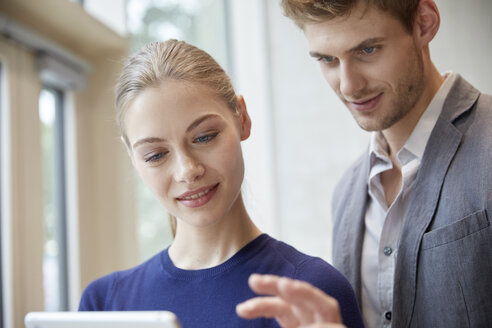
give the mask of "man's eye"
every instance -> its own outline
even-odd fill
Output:
[[[218,134],[219,133],[212,133],[214,134],[210,134],[198,137],[199,138],[194,139],[193,143],[206,143],[214,139]]]
[[[324,63],[329,64],[334,62],[335,61],[335,57],[333,56],[320,56],[322,57],[318,57],[317,60]]]
[[[362,48],[362,52],[365,54],[369,54],[367,55],[374,53],[376,51],[376,47],[367,47],[363,49]]]

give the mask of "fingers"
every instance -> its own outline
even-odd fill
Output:
[[[342,323],[339,306],[337,301],[309,283],[278,276],[252,274],[249,280],[249,283],[252,290],[259,294],[272,295],[277,296],[290,306],[283,305],[282,311],[289,309],[292,313],[301,323],[322,322]],[[285,312],[281,313],[285,316]]]
[[[252,274],[249,278],[248,282],[250,287],[254,292],[258,294],[273,295],[279,295],[280,293],[278,289],[278,283],[281,277],[273,275],[266,275]]]
[[[253,319],[262,317],[267,318],[275,318],[281,326],[285,328],[294,327],[298,327],[300,323],[299,321],[293,313],[289,304],[280,298],[271,296],[270,297],[264,296],[266,297],[259,297],[253,298],[236,306],[236,311],[239,316],[248,319]]]
[[[290,311],[289,305],[281,299],[277,297],[257,297],[249,300],[245,302],[241,303],[236,306],[236,312],[242,317],[246,319],[251,319],[261,317],[269,318],[273,318],[281,316]]]
[[[347,327],[342,324],[332,323],[313,323],[315,324],[303,325],[296,328],[345,328]]]
[[[342,323],[338,301],[322,291],[306,282],[284,278],[279,278],[278,283],[278,289],[282,298],[287,302],[291,304],[301,313],[310,313],[315,317],[311,320],[315,322],[325,322]]]

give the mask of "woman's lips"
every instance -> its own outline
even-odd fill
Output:
[[[350,102],[351,107],[353,107],[356,111],[361,112],[367,112],[373,110],[378,104],[383,94],[384,93],[381,93],[376,96],[372,98],[363,101],[355,102]]]
[[[196,190],[189,192],[184,193],[176,198],[182,205],[193,208],[202,206],[210,201],[215,194],[218,188],[219,184],[218,182],[216,185],[200,188]]]

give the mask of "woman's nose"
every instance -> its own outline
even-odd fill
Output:
[[[177,182],[181,182],[190,183],[194,182],[198,179],[204,174],[205,170],[204,166],[195,158],[189,154],[180,154],[176,156],[176,167],[174,177]]]

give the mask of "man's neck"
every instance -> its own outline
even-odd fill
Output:
[[[412,110],[403,118],[389,128],[382,131],[383,134],[389,146],[388,152],[391,158],[393,159],[401,148],[404,146],[418,122],[420,118],[427,108],[435,95],[444,81],[444,77],[439,72],[431,62],[430,65],[430,69],[426,79],[424,91]]]
[[[385,194],[387,206],[390,207],[400,191],[402,183],[401,164],[397,158],[397,154],[406,143],[416,126],[423,113],[425,112],[435,95],[438,91],[444,80],[444,79],[431,62],[431,68],[430,73],[426,79],[424,90],[418,101],[412,110],[401,120],[386,130],[381,131],[388,144],[388,154],[393,164],[393,168],[382,173],[381,180]]]

